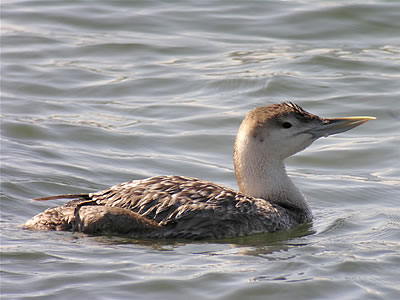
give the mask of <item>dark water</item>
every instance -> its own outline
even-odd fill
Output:
[[[394,1],[2,1],[1,72],[1,185],[1,294],[3,299],[123,299],[400,299],[400,283],[400,2]],[[231,158],[234,136],[242,118],[253,107],[289,100],[298,103],[311,112],[324,116],[372,115],[377,119],[347,133],[320,140],[304,152],[288,160],[288,172],[310,202],[315,218],[312,228],[301,227],[289,232],[259,235],[235,240],[201,243],[140,241],[117,237],[102,237],[63,232],[32,232],[23,230],[18,226],[38,212],[63,202],[37,203],[29,199],[53,194],[95,191],[123,181],[163,174],[177,174],[203,178],[236,188]]]

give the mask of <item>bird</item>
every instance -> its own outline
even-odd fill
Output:
[[[235,140],[233,154],[234,168],[239,191],[211,182],[196,178],[181,176],[159,176],[125,182],[97,192],[60,195],[33,199],[40,201],[63,199],[70,200],[66,204],[50,208],[28,220],[23,226],[26,229],[82,232],[87,234],[110,235],[122,235],[140,239],[187,239],[192,240],[233,238],[255,234],[287,230],[300,224],[312,222],[312,212],[303,195],[288,176],[285,167],[285,159],[306,148],[319,138],[344,132],[375,118],[366,116],[335,118],[323,118],[308,112],[292,101],[253,108],[245,117],[240,126]]]

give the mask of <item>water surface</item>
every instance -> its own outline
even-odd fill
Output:
[[[400,4],[396,1],[108,1],[14,1],[1,2],[2,33],[1,40],[1,265],[1,294],[4,299],[66,299],[88,297],[95,299],[301,299],[398,299],[400,295],[399,265],[400,261],[400,130],[400,84]],[[122,237],[91,236],[66,232],[34,232],[22,230],[19,225],[46,208],[63,202],[31,202],[32,198],[56,194],[94,191],[125,181],[163,174],[176,174],[202,178],[236,188],[232,162],[232,148],[237,129],[246,112],[254,107],[290,100],[321,116],[372,115],[378,119],[349,132],[318,141],[308,149],[287,161],[288,172],[307,198],[315,217],[312,227],[303,226],[288,232],[262,235],[223,241],[183,242],[140,241]]]

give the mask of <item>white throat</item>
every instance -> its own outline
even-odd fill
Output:
[[[240,191],[252,197],[262,198],[274,203],[284,206],[302,210],[307,214],[312,214],[302,194],[294,184],[287,174],[283,161],[277,158],[277,155],[270,154],[268,150],[273,151],[278,151],[273,146],[269,147],[265,145],[255,136],[245,128],[245,124],[239,131],[235,142],[234,159],[235,172]]]

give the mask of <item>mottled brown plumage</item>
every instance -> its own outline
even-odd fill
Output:
[[[311,212],[303,197],[286,174],[283,161],[287,157],[305,148],[320,136],[346,131],[367,121],[371,117],[356,117],[341,119],[322,119],[305,111],[291,102],[257,108],[248,113],[239,130],[235,145],[234,154],[235,170],[240,190],[239,192],[217,184],[194,178],[179,176],[161,176],[122,183],[96,193],[52,196],[36,200],[74,199],[63,206],[48,209],[34,217],[25,224],[25,228],[37,230],[65,230],[104,234],[124,234],[138,238],[166,238],[209,239],[242,236],[257,233],[284,230],[312,219]]]

